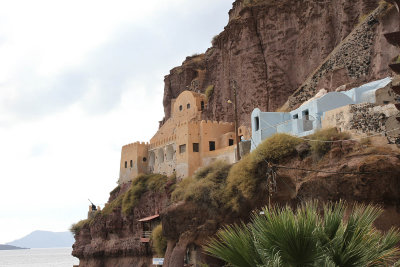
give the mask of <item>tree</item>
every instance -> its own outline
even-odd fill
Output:
[[[349,267],[356,266],[387,266],[396,262],[400,256],[400,250],[395,246],[400,240],[400,233],[396,230],[392,229],[385,233],[381,233],[373,227],[373,222],[382,214],[382,209],[376,206],[357,204],[352,207],[351,212],[347,220],[343,219],[348,207],[344,201],[333,204],[326,204],[318,211],[318,202],[308,202],[293,210],[287,206],[283,208],[273,207],[269,211],[267,207],[263,209],[264,214],[253,213],[250,224],[238,224],[224,227],[217,234],[205,247],[205,251],[211,255],[225,261],[230,265],[243,267],[266,266],[343,266]]]

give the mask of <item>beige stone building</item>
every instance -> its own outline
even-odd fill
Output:
[[[206,166],[215,160],[220,159],[232,163],[236,161],[235,153],[236,147],[234,123],[201,120],[201,116],[206,104],[206,95],[188,91],[184,91],[176,99],[172,100],[171,107],[171,116],[159,129],[155,135],[151,138],[150,143],[135,143],[123,146],[121,154],[121,159],[119,183],[127,182],[131,180],[140,173],[158,173],[168,175],[176,174],[177,178],[181,179],[192,175],[199,167]],[[249,140],[249,131],[248,127],[241,126],[239,129],[239,136]]]

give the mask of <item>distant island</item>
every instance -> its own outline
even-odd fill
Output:
[[[30,248],[46,248],[67,247],[71,247],[74,242],[74,239],[70,231],[64,232],[38,231],[35,231],[20,239],[10,242],[5,244],[7,245]]]
[[[29,248],[25,248],[9,245],[4,245],[0,244],[0,250],[18,250],[23,249],[27,249]]]

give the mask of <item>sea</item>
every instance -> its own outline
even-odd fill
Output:
[[[44,248],[40,249],[34,249],[12,250],[0,250],[0,267],[71,267],[79,264],[79,260],[71,255],[72,248]]]

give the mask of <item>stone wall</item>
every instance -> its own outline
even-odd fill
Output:
[[[322,128],[337,127],[341,131],[346,131],[354,133],[358,135],[363,135],[381,133],[386,131],[386,122],[388,118],[394,116],[398,112],[393,104],[378,106],[368,103],[363,103],[361,104],[349,105],[326,112],[322,120]]]

